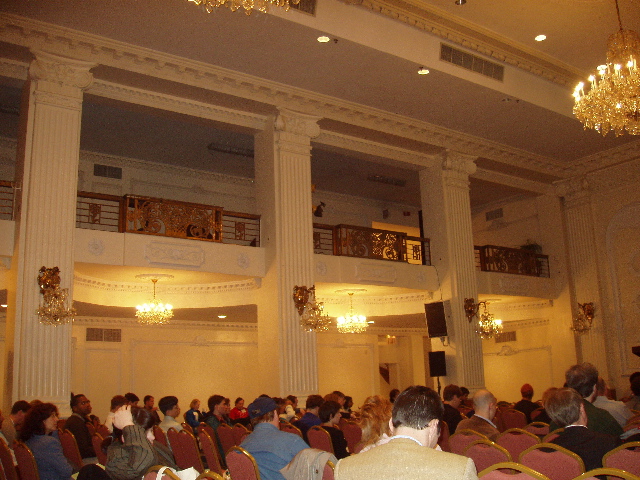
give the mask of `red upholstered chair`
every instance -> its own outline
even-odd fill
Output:
[[[530,418],[533,423],[537,417],[544,411],[544,407],[542,407],[538,408],[530,413]]]
[[[322,480],[334,480],[334,470],[335,466],[332,461],[327,461],[327,462],[324,467],[323,473]]]
[[[106,453],[102,449],[102,443],[104,439],[99,433],[94,433],[92,436],[92,444],[98,460],[101,465],[106,465],[107,457]]]
[[[564,448],[554,444],[548,443],[542,443],[529,448],[520,454],[519,462],[547,476],[552,480],[571,480],[585,472],[585,468],[582,459],[576,454]]]
[[[19,480],[18,474],[16,469],[14,465],[13,457],[9,448],[4,440],[0,439],[0,462],[2,466],[6,480]]]
[[[254,458],[244,449],[236,446],[231,448],[227,453],[226,458],[227,465],[232,478],[235,480],[260,480],[259,470]]]
[[[15,441],[13,447],[18,465],[21,480],[39,480],[39,471],[34,457],[27,445],[19,441]]]
[[[204,422],[201,422],[198,428],[198,432],[203,430],[207,432],[212,439],[216,438],[214,429],[208,424]]]
[[[478,477],[484,480],[548,480],[550,479],[546,476],[521,464],[513,462],[506,462],[495,464],[479,472]]]
[[[549,424],[542,422],[532,422],[523,429],[541,438],[545,436],[550,433]]]
[[[627,480],[636,480],[639,478],[637,476],[629,472],[623,470],[612,468],[597,468],[584,473],[578,477],[572,480],[601,480],[596,476],[600,476],[600,478],[607,478],[608,480],[612,480],[616,478],[619,478]]]
[[[181,468],[179,469],[188,468],[181,466],[187,463],[187,461],[183,455],[181,441],[180,443],[179,433],[174,428],[170,428],[167,432],[167,439],[169,443],[169,446],[174,456],[177,466]]]
[[[193,429],[188,423],[184,422],[180,424],[183,428],[183,430],[186,430],[193,434]]]
[[[520,454],[526,449],[535,445],[541,443],[539,437],[527,431],[517,428],[513,428],[507,430],[499,435],[496,440],[497,444],[505,448],[510,454],[513,459],[518,459]]]
[[[156,465],[149,468],[146,474],[144,475],[143,480],[156,480],[158,473],[160,469],[165,468],[161,465]],[[163,476],[162,474],[161,480],[181,480],[174,472],[167,468],[163,472]]]
[[[178,433],[178,442],[180,443],[180,447],[182,462],[177,465],[182,469],[186,469],[192,467],[196,469],[200,473],[204,472],[205,469],[201,457],[197,442],[193,434],[187,430],[183,430]]]
[[[201,448],[206,460],[208,469],[221,475],[223,474],[223,467],[222,469],[217,447],[216,447],[214,439],[210,436],[208,432],[201,428],[199,428],[198,436],[200,441]]]
[[[233,432],[233,428],[226,424],[222,423],[217,429],[217,434],[221,444],[224,452],[228,452],[232,447],[236,446],[235,436]]]
[[[450,435],[450,431],[448,425],[446,421],[441,421],[440,426],[440,433],[438,441],[438,444],[443,451],[449,452],[451,451],[449,441]]]
[[[79,450],[74,434],[67,429],[59,433],[60,441],[62,445],[63,452],[68,461],[73,465],[76,470],[79,470],[83,465],[82,457]]]
[[[449,441],[450,449],[451,453],[462,455],[464,454],[464,450],[475,440],[485,440],[490,441],[487,437],[479,433],[472,430],[467,429],[463,429],[458,431],[454,434],[449,437]]]
[[[240,445],[246,436],[250,434],[251,433],[249,429],[245,426],[239,423],[236,423],[233,427],[232,429],[234,437],[235,443],[235,445]]]
[[[160,443],[167,447],[169,447],[169,443],[168,443],[166,434],[165,433],[158,425],[154,425],[153,428],[153,432],[155,439],[156,440]]]
[[[288,422],[284,422],[280,424],[280,430],[290,433],[296,434],[302,438],[303,436],[299,428]]]
[[[355,452],[356,447],[358,443],[362,440],[362,429],[356,422],[352,421],[346,421],[341,424],[340,428],[344,435],[348,445],[349,452]]]
[[[554,439],[558,437],[564,430],[564,428],[559,428],[551,432],[542,438],[542,443],[549,443]]]
[[[636,441],[637,442],[629,442],[618,447],[605,454],[603,457],[603,466],[606,468],[614,468],[624,470],[640,477],[640,442]]]
[[[518,428],[522,429],[526,426],[528,422],[525,414],[519,411],[512,408],[504,409],[501,413],[502,423],[505,431],[512,428]]]
[[[197,480],[223,480],[222,476],[214,472],[207,470],[199,475],[196,479]]]
[[[483,470],[495,464],[503,462],[509,462],[512,460],[508,451],[504,448],[489,440],[476,440],[469,445],[464,451],[464,455],[472,459],[476,466],[476,470],[479,471]]]
[[[320,426],[313,426],[308,430],[307,435],[309,442],[310,447],[326,451],[332,453],[334,453],[333,447],[331,439],[330,434]]]

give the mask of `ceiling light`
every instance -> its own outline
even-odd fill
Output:
[[[466,4],[466,0],[456,0],[454,3],[457,5],[462,5]]]
[[[8,306],[7,304],[3,304],[1,305],[0,306],[0,307],[5,308],[9,307]]]
[[[319,36],[317,39],[318,42],[323,43],[327,43],[331,41],[330,37],[326,36],[322,35],[324,36]]]
[[[430,72],[427,68],[423,67],[420,67],[418,70],[418,74],[423,75],[429,74]]]
[[[546,39],[546,35],[542,34],[541,35],[537,35],[534,39],[539,42],[544,41]]]
[[[169,323],[169,321],[173,316],[173,307],[169,304],[163,304],[160,300],[156,298],[156,284],[159,278],[173,278],[173,275],[162,275],[158,274],[153,276],[150,278],[153,283],[153,297],[151,301],[142,305],[137,306],[136,316],[139,323],[147,325],[161,325]],[[149,278],[150,274],[137,275],[137,278]]]
[[[217,316],[219,319],[223,319],[228,317],[225,315],[219,315]]]

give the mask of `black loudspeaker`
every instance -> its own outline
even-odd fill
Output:
[[[447,330],[445,310],[444,302],[437,302],[435,303],[425,304],[425,310],[428,333],[429,338],[444,337],[448,335]]]
[[[438,377],[447,375],[446,370],[445,351],[436,351],[434,352],[429,352],[429,368],[431,377]]]

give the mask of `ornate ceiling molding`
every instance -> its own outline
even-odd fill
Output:
[[[252,278],[247,280],[228,282],[213,284],[205,284],[175,285],[167,284],[163,285],[163,293],[170,294],[197,295],[226,294],[233,292],[254,290],[259,287],[255,279]],[[145,293],[149,293],[149,283],[143,283],[107,281],[100,279],[82,275],[75,273],[73,282],[77,285],[99,290],[112,292]]]
[[[539,52],[530,49],[523,45],[517,45],[492,31],[450,15],[443,11],[418,0],[342,0],[346,3],[360,6],[427,32],[442,39],[459,45],[465,48],[541,77],[562,86],[574,86],[584,74],[580,71],[549,56],[544,56]]]
[[[171,330],[188,328],[216,330],[224,330],[257,332],[257,323],[243,323],[195,321],[172,320],[169,324],[150,328],[158,328]],[[76,317],[74,321],[74,325],[86,327],[98,327],[102,328],[113,327],[126,328],[124,327],[149,328],[149,326],[139,324],[135,318],[96,317]]]
[[[512,321],[503,321],[503,331],[513,331],[522,329],[526,328],[547,326],[550,322],[548,318],[535,318],[531,319],[528,319]]]
[[[433,295],[422,293],[404,293],[406,294],[374,296],[361,295],[357,297],[357,303],[364,305],[383,305],[407,303],[419,303],[423,304],[431,301]],[[325,305],[349,305],[349,297],[343,294],[344,295],[318,295],[317,300],[325,303]]]

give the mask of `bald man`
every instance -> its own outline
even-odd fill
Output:
[[[495,441],[500,433],[493,421],[496,414],[497,406],[497,400],[493,394],[487,390],[481,389],[476,392],[473,396],[473,402],[475,413],[471,418],[463,420],[458,424],[457,432],[464,429],[469,429],[487,436],[490,440]]]

